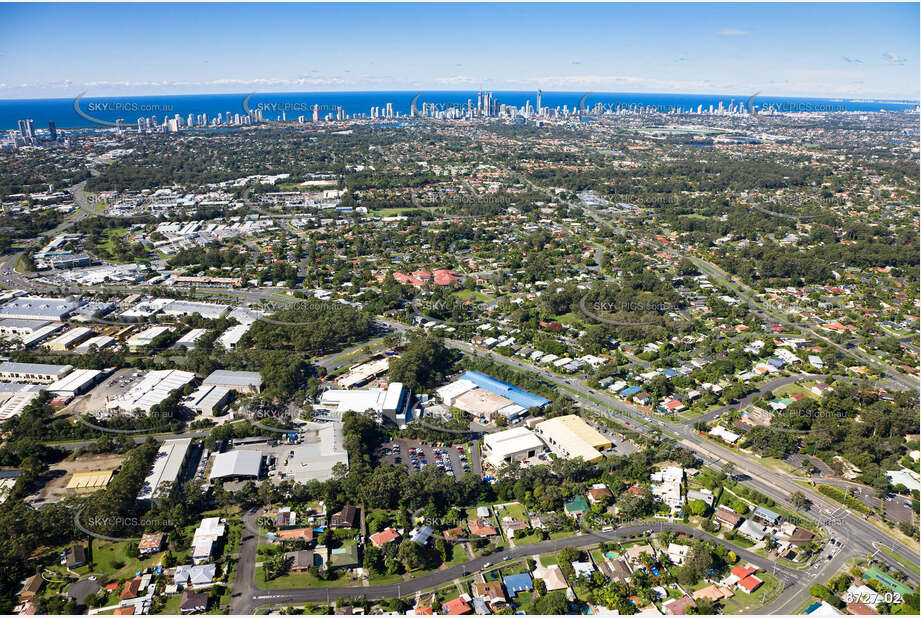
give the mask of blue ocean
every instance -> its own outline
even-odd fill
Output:
[[[138,118],[155,116],[160,120],[177,114],[184,119],[189,115],[207,114],[209,119],[237,114],[246,115],[247,110],[260,109],[265,120],[295,120],[301,116],[311,120],[314,105],[319,106],[321,118],[341,108],[349,117],[361,114],[368,118],[372,107],[379,107],[383,116],[388,102],[396,115],[408,116],[414,98],[418,110],[425,103],[444,109],[466,106],[469,100],[476,108],[478,93],[474,91],[379,91],[375,92],[337,92],[177,95],[114,97],[97,97],[85,96],[78,98],[0,100],[0,130],[15,129],[19,120],[32,118],[36,129],[46,129],[50,120],[59,128],[99,127],[78,114],[74,106],[94,118],[110,123],[122,118],[129,125],[135,124]],[[605,109],[651,107],[659,111],[695,111],[702,109],[747,105],[750,100],[760,111],[771,107],[779,111],[894,111],[916,108],[919,102],[817,98],[800,98],[741,95],[715,95],[557,92],[542,92],[541,106],[546,108],[591,109],[600,103]],[[492,96],[498,104],[537,107],[536,91],[495,91]]]

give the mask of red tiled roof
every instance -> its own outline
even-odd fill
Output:
[[[398,539],[400,535],[392,528],[388,528],[370,536],[370,540],[378,549],[387,543]]]
[[[126,582],[120,595],[120,599],[123,600],[137,598],[140,587],[141,581],[139,577]]]
[[[446,615],[459,615],[468,614],[472,609],[470,605],[460,597],[456,598],[442,604],[442,612]]]
[[[308,542],[313,540],[314,533],[312,528],[294,528],[296,529],[279,530],[277,533],[277,538],[284,540],[296,540],[301,539]]]
[[[742,579],[737,584],[748,592],[752,592],[759,587],[762,583],[762,581],[753,575],[749,575]]]
[[[731,574],[735,576],[740,580],[741,580],[757,572],[757,569],[749,566],[738,565],[732,569]]]

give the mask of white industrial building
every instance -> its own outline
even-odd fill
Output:
[[[162,309],[162,313],[173,316],[182,316],[198,314],[204,318],[215,319],[219,318],[225,313],[231,310],[230,305],[179,300],[174,300]]]
[[[525,427],[517,427],[485,435],[484,440],[484,454],[486,459],[493,467],[498,468],[505,462],[526,460],[546,451],[546,447],[542,440],[534,433]]]
[[[346,389],[359,387],[367,383],[373,378],[388,371],[389,365],[390,357],[385,357],[352,367],[349,371],[336,379],[336,384],[341,388]]]
[[[0,422],[21,414],[24,409],[39,395],[39,391],[35,390],[25,390],[14,394],[3,401],[0,405]]]
[[[44,320],[37,320],[14,318],[0,319],[0,336],[22,343],[26,347],[30,347],[39,343],[66,327],[64,323]]]
[[[52,324],[54,322],[47,320],[38,320],[14,318],[5,318],[0,320],[0,336],[12,339],[22,340],[25,337],[27,337]]]
[[[77,369],[47,387],[48,391],[57,396],[66,396],[75,397],[88,391],[100,381],[103,376],[103,372],[99,370],[87,369]]]
[[[217,340],[217,344],[224,348],[224,349],[232,351],[236,349],[236,346],[252,325],[250,324],[238,324],[227,329]]]
[[[0,380],[6,381],[50,384],[58,380],[74,368],[70,365],[58,365],[34,363],[23,363],[6,361],[0,364]]]
[[[63,299],[25,296],[12,299],[0,308],[0,319],[9,318],[14,318],[32,320],[61,321],[77,309],[83,302],[72,298]]]
[[[74,352],[81,354],[85,354],[90,352],[94,345],[97,350],[101,350],[112,344],[117,340],[114,337],[103,335],[92,337],[74,348]]]
[[[188,349],[193,349],[196,347],[196,343],[207,331],[207,329],[201,328],[199,329],[193,329],[184,335],[176,342],[176,346]]]
[[[176,484],[180,481],[180,476],[184,468],[192,442],[192,438],[167,440],[161,445],[154,460],[152,469],[146,477],[138,496],[138,501],[150,501],[156,494],[158,490],[163,484],[168,482]]]
[[[151,344],[159,336],[172,331],[172,327],[164,326],[153,326],[142,331],[134,335],[127,340],[126,344],[130,351],[135,352]]]
[[[203,385],[219,386],[234,391],[244,393],[258,393],[261,389],[263,380],[259,372],[246,371],[216,370],[207,376],[203,381]]]
[[[230,392],[227,388],[203,384],[185,400],[184,405],[197,412],[205,416],[212,417],[216,411],[220,411],[227,403],[230,397]]]
[[[209,478],[211,480],[217,479],[234,480],[258,478],[261,470],[263,454],[261,450],[232,450],[215,456]]]
[[[139,383],[122,395],[107,402],[106,406],[107,410],[114,411],[131,412],[137,410],[149,413],[153,407],[165,400],[172,392],[192,382],[196,377],[194,373],[176,370],[158,370],[149,372]]]
[[[95,333],[92,329],[85,327],[76,327],[48,341],[45,345],[49,350],[62,352],[68,350],[72,347],[91,337]]]
[[[472,381],[464,379],[460,379],[436,389],[436,393],[446,405],[453,406],[459,397],[472,390],[478,388]]]
[[[375,388],[359,390],[346,390],[332,389],[322,392],[318,408],[334,413],[339,416],[348,411],[363,413],[371,411],[379,423],[385,418],[398,425],[405,425],[408,405],[411,398],[411,392],[398,382],[393,382],[386,388]]]
[[[65,324],[61,322],[52,322],[40,329],[30,335],[22,337],[21,341],[24,347],[28,348],[40,344],[53,335],[57,333],[65,328]]]

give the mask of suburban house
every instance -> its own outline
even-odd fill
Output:
[[[138,544],[138,551],[141,556],[145,556],[159,552],[163,550],[167,536],[166,533],[153,533],[149,534],[144,534]]]
[[[204,613],[207,609],[209,597],[208,592],[195,592],[189,589],[183,591],[180,603],[180,611],[184,614]]]
[[[174,582],[177,586],[192,587],[209,584],[214,580],[216,573],[216,567],[213,563],[203,565],[181,565],[176,567],[174,578]]]
[[[739,526],[738,533],[755,542],[759,542],[764,539],[767,534],[767,529],[759,524],[750,519],[745,521]]]
[[[495,527],[491,525],[484,518],[478,518],[474,519],[470,519],[466,522],[471,535],[472,536],[488,537],[497,535],[498,531]]]
[[[678,599],[672,599],[663,603],[662,606],[662,610],[668,615],[687,615],[689,609],[698,607],[690,596],[684,596]]]
[[[588,490],[587,495],[588,501],[592,504],[596,504],[606,499],[613,497],[613,494],[602,482],[594,485]]]
[[[732,529],[739,525],[743,518],[739,514],[725,506],[720,506],[717,510],[714,516],[714,520],[722,526]]]
[[[544,583],[548,592],[556,590],[564,590],[569,587],[562,572],[558,565],[552,565],[547,567],[535,569],[533,574],[536,578],[541,579]]]
[[[73,545],[68,549],[65,557],[66,561],[66,565],[68,569],[78,568],[87,564],[86,548],[81,545]]]
[[[472,607],[469,602],[462,597],[458,597],[442,604],[442,609],[441,613],[445,615],[464,615],[472,613]]]
[[[345,506],[337,513],[333,514],[330,518],[330,527],[334,529],[353,529],[357,526],[358,516],[359,514],[358,507],[352,506]]]
[[[27,601],[35,597],[41,590],[45,581],[39,573],[28,578],[25,582],[19,594],[19,599],[22,601]]]
[[[533,591],[533,582],[530,575],[527,573],[522,573],[520,574],[508,575],[504,577],[504,581],[505,587],[510,597],[516,597],[521,592],[529,592]]]
[[[501,583],[496,580],[491,582],[478,582],[474,584],[473,589],[475,597],[484,599],[494,611],[500,610],[507,605],[507,599]]]
[[[672,563],[679,566],[682,566],[690,551],[690,546],[673,543],[669,543],[667,550],[667,554]]]
[[[572,518],[577,519],[586,513],[589,508],[588,503],[585,497],[578,495],[580,496],[575,496],[565,503],[564,508],[567,515]]]
[[[391,526],[379,532],[369,536],[370,540],[375,547],[380,548],[387,543],[394,541],[400,538],[400,535]]]

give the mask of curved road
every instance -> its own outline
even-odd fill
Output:
[[[763,570],[775,573],[786,590],[801,580],[802,574],[797,570],[775,564],[770,560],[687,525],[662,521],[627,525],[608,533],[580,534],[572,537],[535,543],[493,553],[404,582],[389,585],[283,589],[273,590],[260,588],[255,585],[254,576],[258,537],[252,534],[244,537],[234,581],[231,608],[231,614],[251,614],[258,606],[332,602],[339,598],[354,599],[364,596],[370,600],[388,599],[410,595],[439,586],[483,569],[486,563],[500,565],[503,561],[528,557],[539,554],[558,551],[564,547],[587,547],[603,541],[613,542],[647,538],[646,530],[683,532],[689,537],[711,540],[732,550],[743,560],[757,565]],[[244,516],[250,523],[243,528],[255,526],[256,512],[251,511]]]

